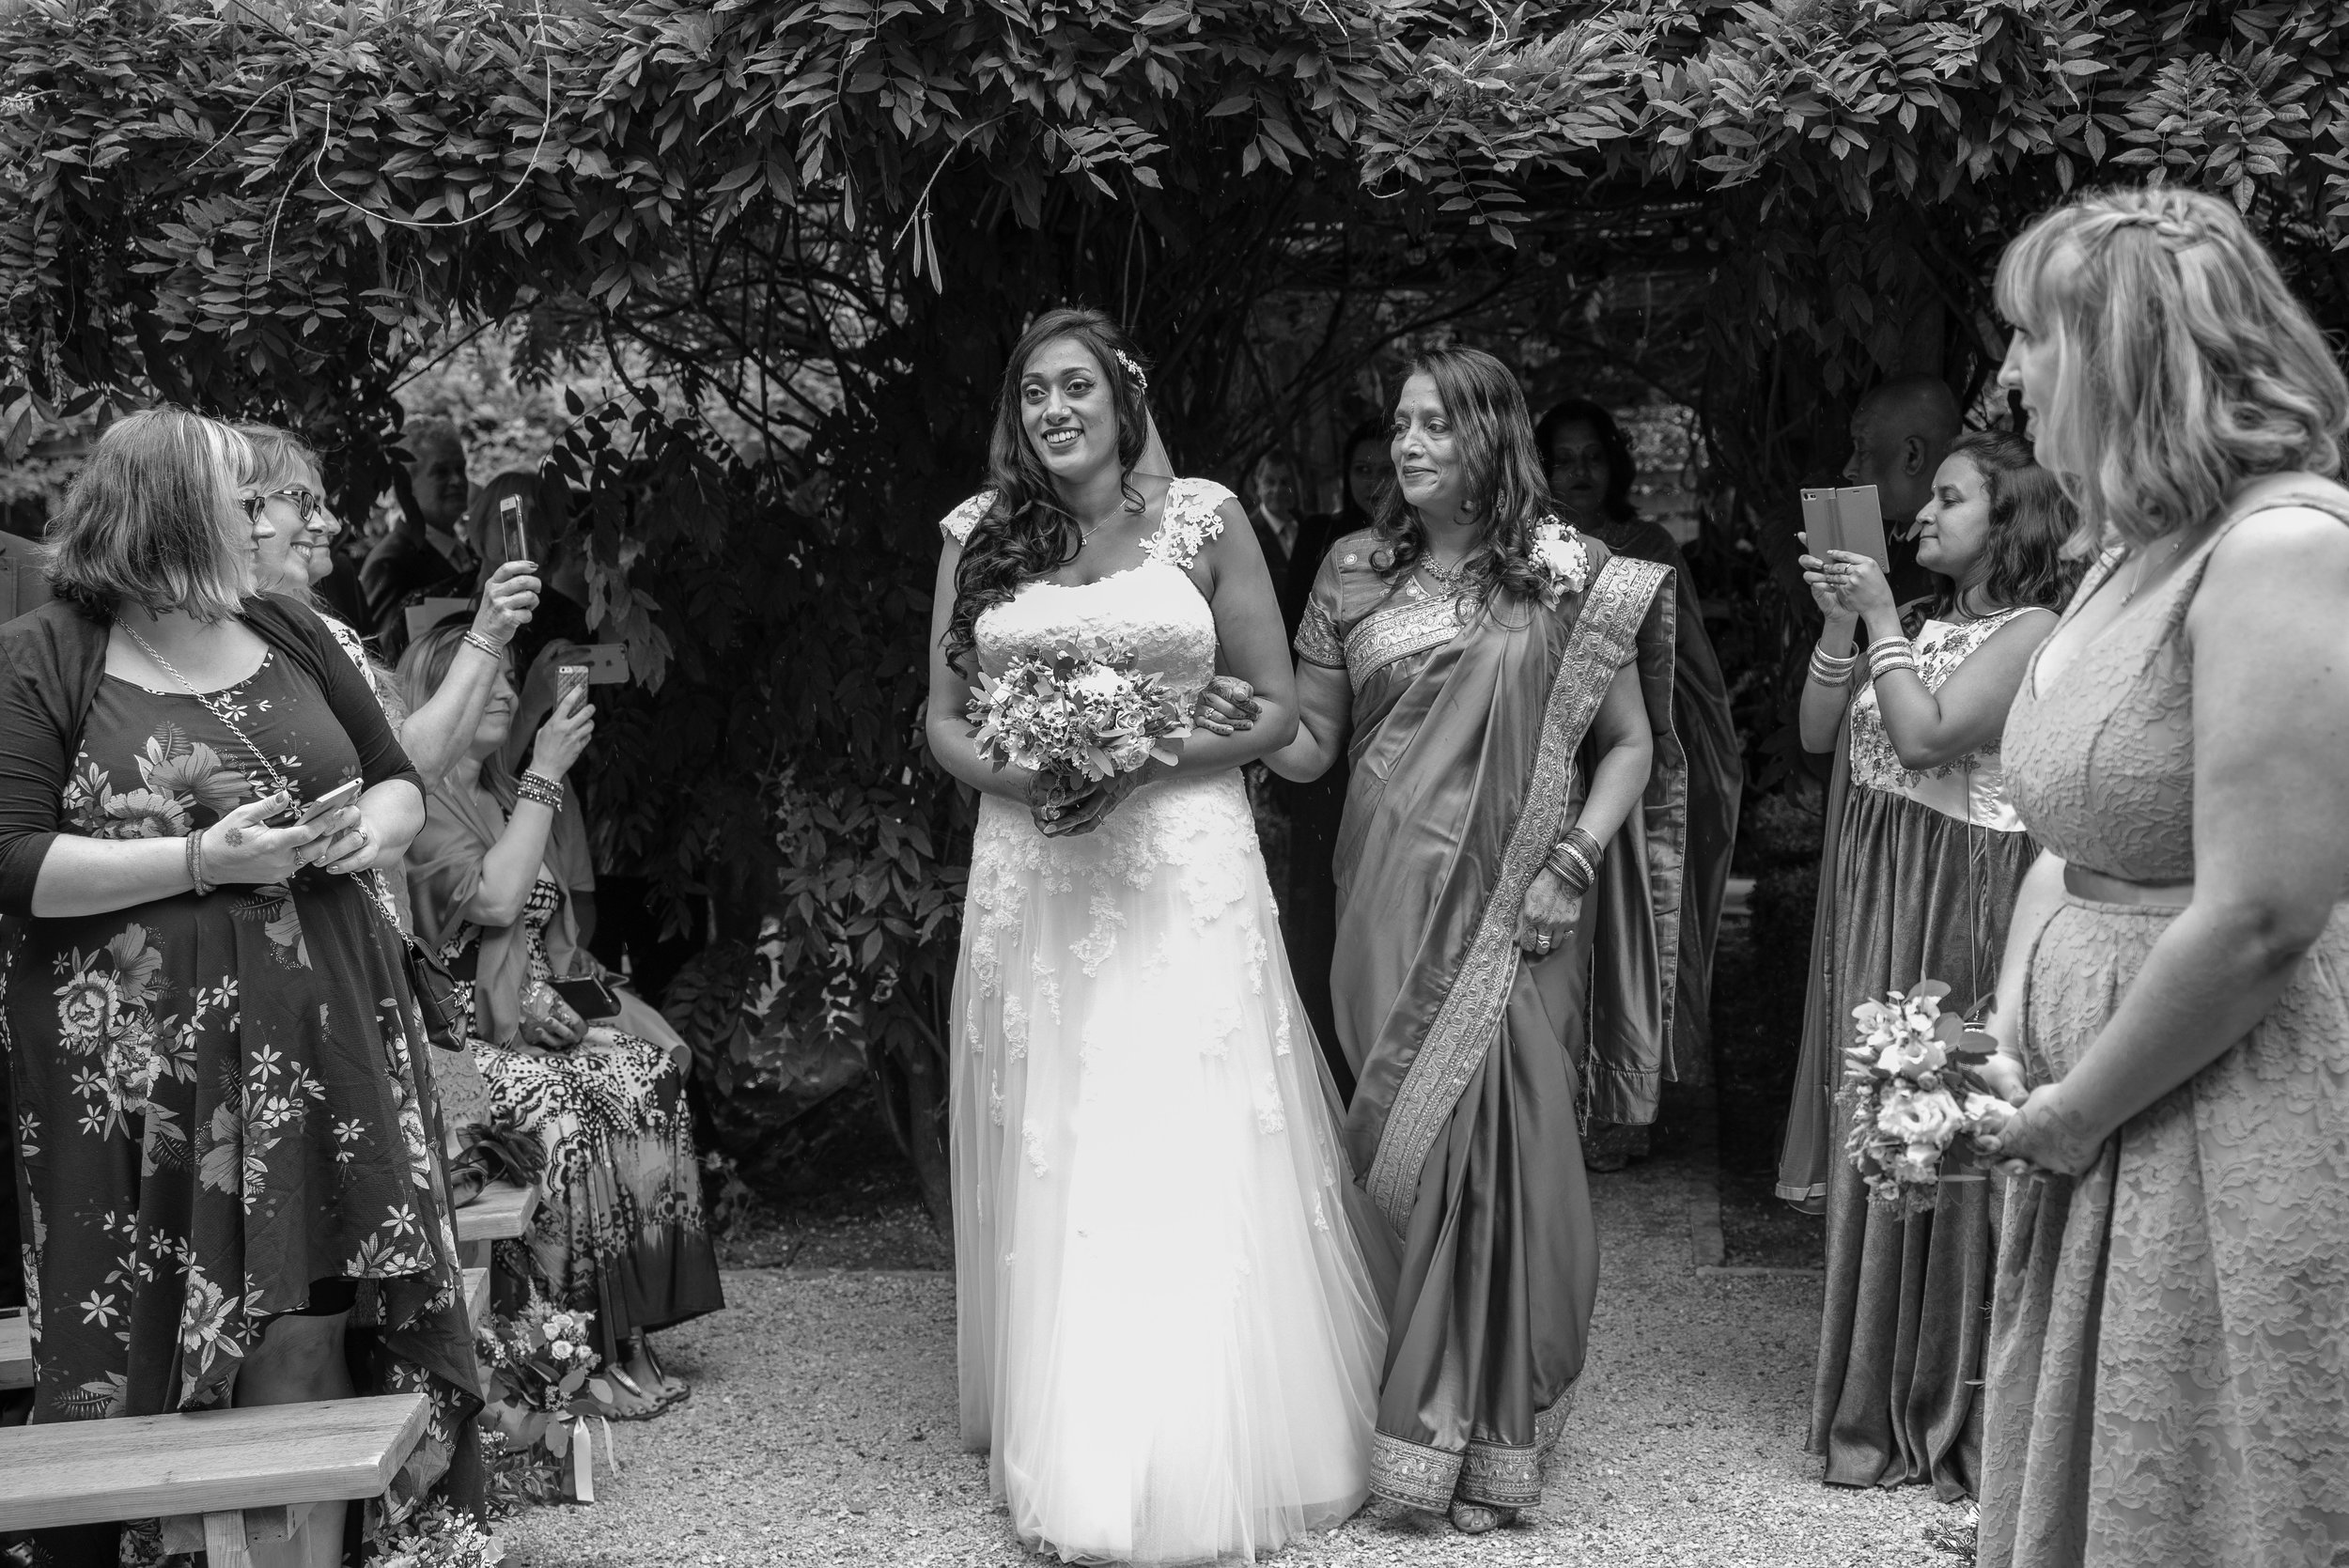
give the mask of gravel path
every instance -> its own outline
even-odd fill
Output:
[[[1606,1565],[1957,1565],[1926,1539],[1965,1520],[1920,1488],[1861,1493],[1824,1487],[1802,1446],[1820,1303],[1817,1276],[1698,1268],[1692,1260],[1691,1213],[1702,1230],[1710,1184],[1702,1165],[1660,1160],[1593,1181],[1603,1247],[1602,1281],[1583,1397],[1553,1465],[1543,1503],[1517,1529],[1471,1540],[1433,1520],[1379,1506],[1271,1560],[1283,1565],[1602,1564]],[[599,1464],[597,1506],[532,1509],[500,1527],[512,1568],[614,1568],[621,1563],[968,1566],[1032,1564],[988,1496],[984,1457],[962,1452],[957,1438],[950,1274],[750,1267],[727,1274],[728,1312],[662,1337],[663,1359],[697,1387],[692,1402],[653,1424],[614,1426],[619,1470]]]

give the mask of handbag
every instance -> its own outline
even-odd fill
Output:
[[[457,993],[459,983],[445,967],[412,937],[401,933],[403,963],[426,1036],[434,1048],[455,1052],[466,1048],[455,1022],[464,1010]]]

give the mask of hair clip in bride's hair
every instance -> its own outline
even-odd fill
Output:
[[[1139,365],[1122,349],[1112,349],[1113,356],[1125,373],[1134,383],[1138,391],[1146,393],[1148,389],[1148,379]]]

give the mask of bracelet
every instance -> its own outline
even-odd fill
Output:
[[[518,778],[516,787],[519,800],[534,801],[559,812],[563,803],[563,787],[560,782],[533,771],[525,771]]]
[[[1547,862],[1567,886],[1570,893],[1579,897],[1595,880],[1604,850],[1593,834],[1578,826],[1569,829],[1547,856]]]
[[[503,662],[506,656],[506,648],[474,629],[469,629],[462,633],[461,641]]]
[[[186,836],[186,859],[187,868],[194,893],[200,896],[208,894],[213,889],[204,877],[201,842],[204,830],[195,830]]]
[[[1847,683],[1859,660],[1859,654],[1841,656],[1829,655],[1814,644],[1809,662],[1809,676],[1823,685],[1831,687]]]
[[[1870,644],[1867,654],[1872,672],[1878,678],[1896,670],[1918,671],[1919,665],[1912,645],[1906,637],[1895,636],[1879,639]]]

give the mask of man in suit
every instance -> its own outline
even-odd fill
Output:
[[[1934,478],[1950,444],[1963,429],[1957,400],[1946,383],[1933,375],[1917,374],[1896,378],[1875,387],[1862,398],[1851,420],[1852,454],[1841,481],[1845,485],[1875,485],[1886,527],[1890,569],[1888,576],[1897,603],[1931,594],[1935,586],[1931,574],[1916,564],[1914,546],[1907,537],[1921,510],[1931,498]]]
[[[400,512],[391,531],[372,548],[359,572],[369,630],[386,658],[395,658],[405,642],[404,607],[412,597],[444,589],[453,594],[470,594],[471,553],[459,534],[471,494],[462,442],[452,422],[434,417],[418,420],[404,429],[399,442],[411,457],[395,487]]]

